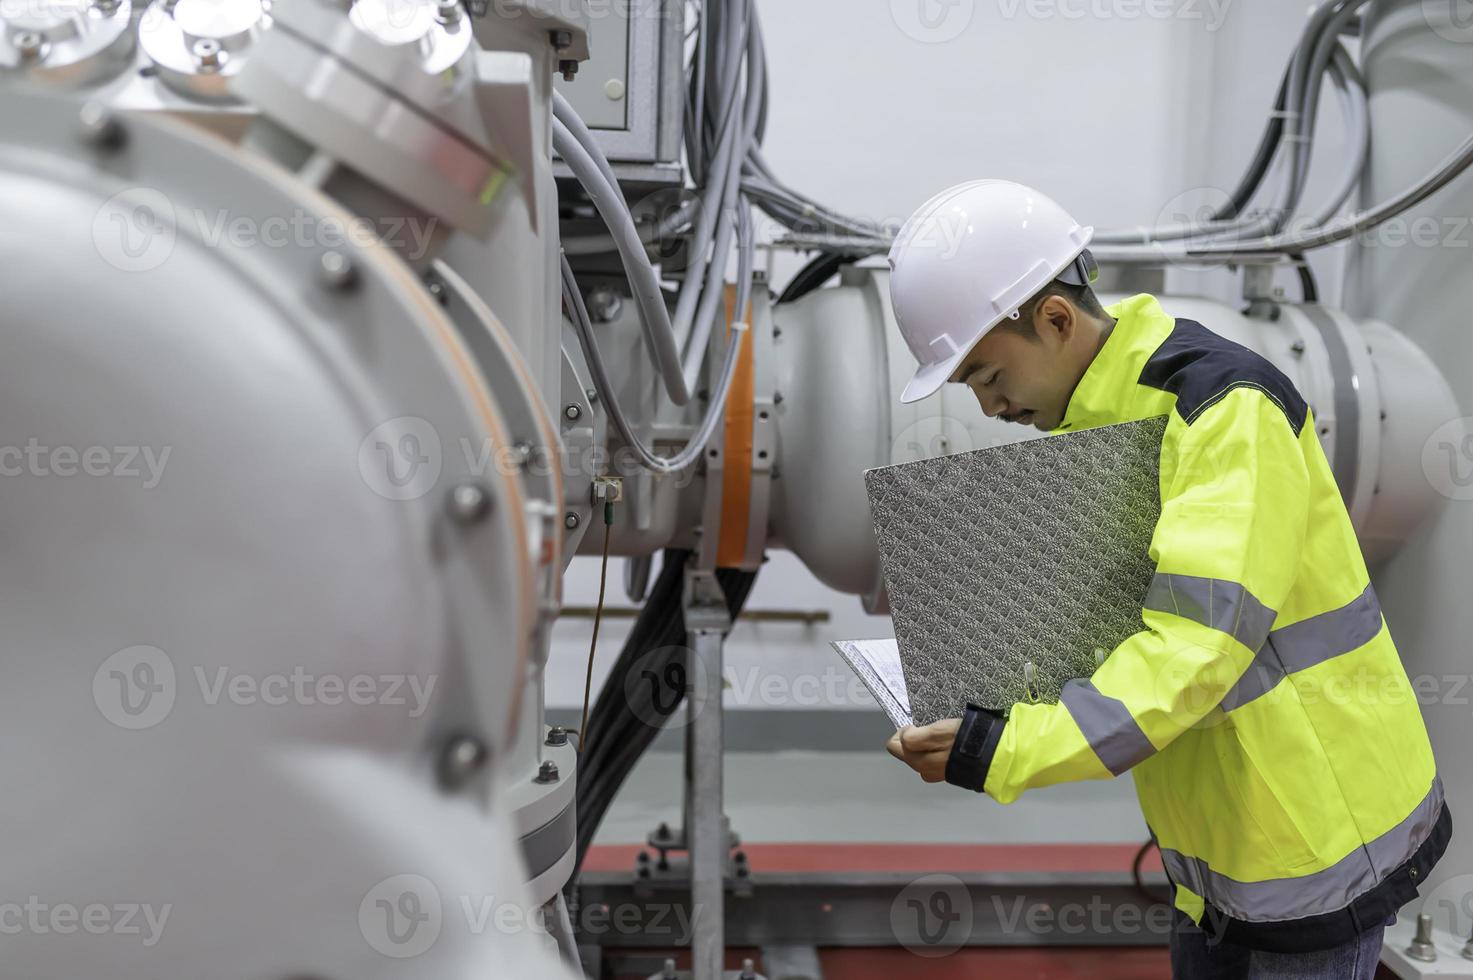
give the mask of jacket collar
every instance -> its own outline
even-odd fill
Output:
[[[1105,342],[1085,372],[1070,399],[1064,418],[1054,432],[1064,432],[1135,420],[1160,412],[1153,398],[1143,397],[1138,381],[1145,364],[1174,329],[1175,320],[1165,313],[1154,296],[1140,293],[1105,309],[1116,321]]]

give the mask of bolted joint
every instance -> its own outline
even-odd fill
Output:
[[[564,519],[565,528],[572,530],[577,528],[580,524],[580,517],[574,512],[567,512]]]
[[[432,271],[425,274],[424,280],[427,290],[433,299],[442,307],[447,307],[451,300],[451,294],[445,283],[438,275]]]
[[[1417,916],[1415,934],[1410,944],[1405,951],[1406,955],[1413,959],[1424,962],[1434,962],[1437,958],[1437,952],[1433,942],[1433,924],[1432,915],[1423,913]]]
[[[555,30],[550,32],[550,40],[553,47],[558,50],[564,50],[572,46],[573,40],[572,32],[567,30]]]
[[[561,74],[565,81],[570,82],[575,80],[578,70],[578,62],[570,59],[559,60],[557,69]]]
[[[205,38],[197,41],[192,46],[191,51],[198,66],[203,72],[214,72],[222,68],[227,55],[218,41],[210,38]]]
[[[326,288],[341,291],[351,289],[357,282],[357,271],[351,259],[346,255],[336,250],[326,250],[320,258],[318,273],[319,282]]]
[[[622,309],[622,298],[613,290],[605,286],[600,286],[591,291],[586,299],[590,315],[595,322],[604,323],[610,322],[618,317]]]
[[[99,149],[112,150],[120,148],[126,142],[126,130],[111,110],[99,103],[89,102],[81,108],[79,116],[79,133],[84,142]]]
[[[546,760],[540,765],[538,774],[534,781],[539,784],[546,784],[557,782],[560,777],[559,769],[556,763],[550,760]]]
[[[42,60],[47,52],[47,43],[45,37],[41,33],[33,31],[23,31],[13,36],[12,41],[22,60],[28,62]]]
[[[568,730],[561,726],[553,726],[549,729],[544,743],[549,746],[562,746],[568,744]]]
[[[451,738],[445,745],[438,764],[437,774],[441,787],[450,791],[462,787],[478,772],[484,767],[489,754],[484,743],[474,736],[458,735]]]
[[[461,526],[468,526],[478,523],[491,512],[491,498],[484,488],[474,483],[464,483],[452,488],[447,498],[447,512],[452,521]]]
[[[564,407],[564,417],[569,421],[575,421],[581,418],[582,412],[581,408],[576,403],[570,403]]]
[[[519,470],[524,471],[528,470],[534,461],[535,449],[530,442],[523,440],[515,443],[513,447],[514,459]]]

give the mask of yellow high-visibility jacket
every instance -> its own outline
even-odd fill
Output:
[[[1149,548],[1157,570],[1142,611],[1143,628],[1113,650],[1090,679],[1070,681],[1057,704],[1019,703],[968,740],[978,765],[974,784],[1004,804],[1033,787],[1133,773],[1143,812],[1175,889],[1175,905],[1213,935],[1257,949],[1291,951],[1329,948],[1379,926],[1408,900],[1445,849],[1452,827],[1419,706],[1379,607],[1353,528],[1305,401],[1285,376],[1259,355],[1188,320],[1172,318],[1147,294],[1109,308],[1117,323],[1073,394],[1059,432],[1169,415],[1160,456],[1161,515]]]

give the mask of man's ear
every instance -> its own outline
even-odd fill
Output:
[[[1055,346],[1066,346],[1073,338],[1079,327],[1078,314],[1072,304],[1059,295],[1050,295],[1037,305],[1034,315],[1034,328],[1038,336]]]

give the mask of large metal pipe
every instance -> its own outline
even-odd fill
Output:
[[[1469,556],[1473,554],[1473,454],[1457,411],[1417,447],[1425,480],[1448,500],[1440,516],[1416,534],[1396,556],[1373,569],[1373,579],[1388,622],[1420,694],[1432,692],[1422,705],[1453,813],[1473,813],[1473,782],[1466,770],[1467,747],[1473,740],[1473,713],[1461,688],[1469,673],[1468,637],[1473,634],[1473,604],[1468,601]],[[1383,200],[1418,179],[1473,130],[1473,6],[1465,0],[1378,0],[1367,16],[1363,45],[1372,131],[1371,159],[1362,189],[1362,204]],[[1398,324],[1440,367],[1466,410],[1473,397],[1473,332],[1468,321],[1473,304],[1473,275],[1469,275],[1473,178],[1465,174],[1446,190],[1354,246],[1347,270],[1346,300],[1351,311]],[[1473,837],[1456,835],[1434,877],[1422,886],[1425,906],[1439,929],[1450,929],[1465,937],[1472,926],[1468,901],[1473,893]]]

